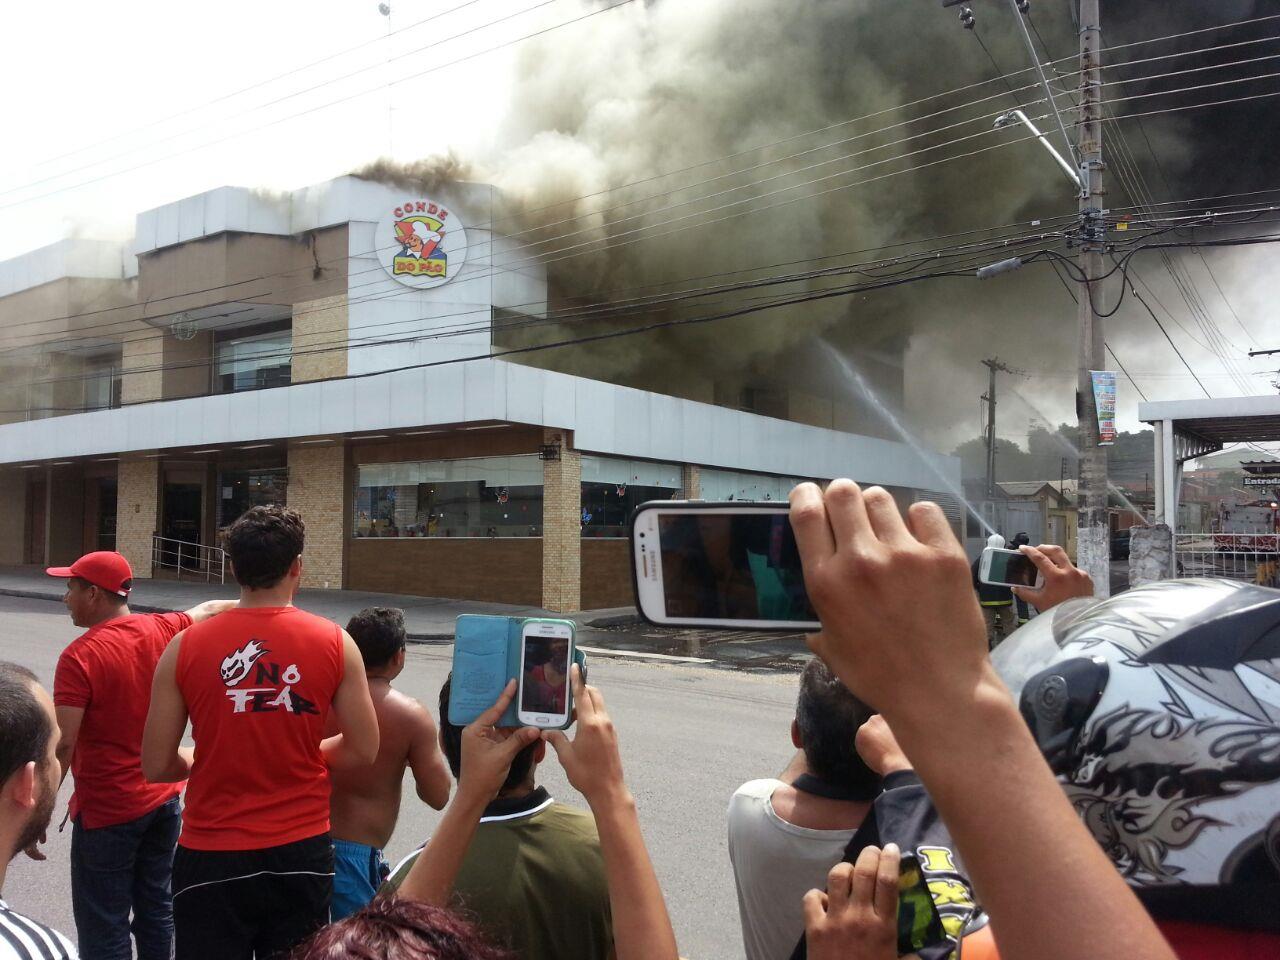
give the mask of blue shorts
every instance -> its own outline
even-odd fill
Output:
[[[335,869],[333,893],[331,907],[331,921],[340,920],[358,911],[370,902],[390,872],[381,850],[364,844],[338,839],[333,839]]]

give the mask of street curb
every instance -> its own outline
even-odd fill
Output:
[[[57,594],[46,593],[38,591],[7,588],[0,588],[0,596],[9,596],[19,598],[39,600],[57,603],[63,598]],[[130,604],[130,609],[136,612],[145,613],[164,613],[173,612],[173,608],[142,604]]]
[[[603,617],[583,622],[585,627],[602,629],[620,626],[627,626],[643,622],[638,614],[621,614]]]

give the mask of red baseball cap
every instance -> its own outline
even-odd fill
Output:
[[[93,585],[122,597],[127,597],[132,586],[132,571],[126,559],[119,553],[112,551],[97,551],[82,556],[69,567],[55,567],[47,568],[46,573],[51,576],[61,578],[80,578]]]

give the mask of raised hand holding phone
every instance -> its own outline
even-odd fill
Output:
[[[606,711],[602,693],[585,683],[580,667],[574,663],[571,673],[578,724],[572,740],[559,730],[544,730],[541,737],[552,745],[571,785],[586,798],[596,821],[607,876],[614,935],[616,960],[678,960],[676,943],[663,895],[642,837],[635,801],[625,783],[616,731]]]
[[[1042,613],[1066,600],[1081,597],[1092,597],[1094,593],[1093,581],[1088,574],[1074,565],[1061,547],[1049,544],[1038,547],[1023,546],[1019,549],[1036,566],[1043,584],[1034,590],[1016,586],[1012,588],[1015,595],[1036,607],[1037,611]]]
[[[597,803],[632,802],[624,779],[616,732],[605,709],[603,695],[596,689],[584,683],[579,665],[575,664],[570,668],[576,707],[576,731],[572,741],[560,730],[542,731],[542,738],[552,745],[571,785],[580,792],[594,809]]]
[[[516,755],[539,738],[539,730],[529,727],[513,729],[495,726],[515,694],[516,681],[509,681],[499,699],[475,721],[463,729],[461,739],[461,774],[458,787],[458,795],[482,800],[485,805],[495,797],[505,780]]]

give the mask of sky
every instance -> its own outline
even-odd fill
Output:
[[[130,237],[135,213],[225,184],[285,190],[328,179],[384,155],[405,160],[452,149],[469,156],[492,149],[493,118],[504,109],[511,80],[512,48],[480,54],[555,20],[556,5],[574,13],[574,4],[539,0],[400,0],[387,20],[375,0],[227,1],[202,6],[141,0],[111,5],[72,0],[55,6],[6,3],[0,33],[0,83],[6,91],[30,90],[31,96],[5,96],[4,117],[6,149],[0,152],[0,260],[70,236]],[[387,87],[388,79],[425,74]],[[445,52],[422,49],[436,42]]]
[[[519,39],[608,5],[599,0],[399,0],[387,18],[375,0],[228,0],[203,7],[143,0],[114,5],[71,0],[56,5],[6,4],[0,19],[0,81],[7,92],[3,112],[6,149],[0,151],[0,260],[72,236],[127,239],[138,212],[225,184],[286,190],[329,179],[383,156],[406,161],[450,151],[483,164],[501,150],[499,131],[517,97]],[[1242,359],[1250,347],[1275,346],[1273,251],[1268,246],[1181,256],[1196,278],[1252,392],[1270,392],[1266,361]],[[926,440],[942,449],[978,431],[977,395],[986,372],[977,367],[962,388],[973,417],[930,430],[928,412],[960,402],[927,376],[933,367],[965,342],[967,332],[959,325],[950,333],[914,342],[907,359],[908,402]],[[1195,380],[1132,300],[1109,322],[1108,337],[1150,400],[1199,396]],[[1020,442],[1034,422],[1073,420],[1073,377],[1055,350],[1054,356],[1011,356],[1034,377],[1035,389],[1016,389],[1001,409],[1000,434]],[[548,55],[581,49],[597,35],[626,44],[626,27],[655,14],[637,4],[559,29],[537,41]],[[1242,392],[1186,317],[1186,328],[1170,330],[1187,360],[1216,397]],[[1075,307],[1049,278],[1036,308],[1060,317],[1064,331],[1074,327]],[[1120,428],[1138,429],[1136,392],[1122,375],[1118,396]],[[1145,268],[1156,296],[1176,309],[1176,292],[1155,268]],[[1210,283],[1206,261],[1223,289],[1221,300]],[[629,18],[604,29],[606,18]],[[1058,176],[1046,158],[1045,177]],[[609,52],[596,57],[608,70]]]

